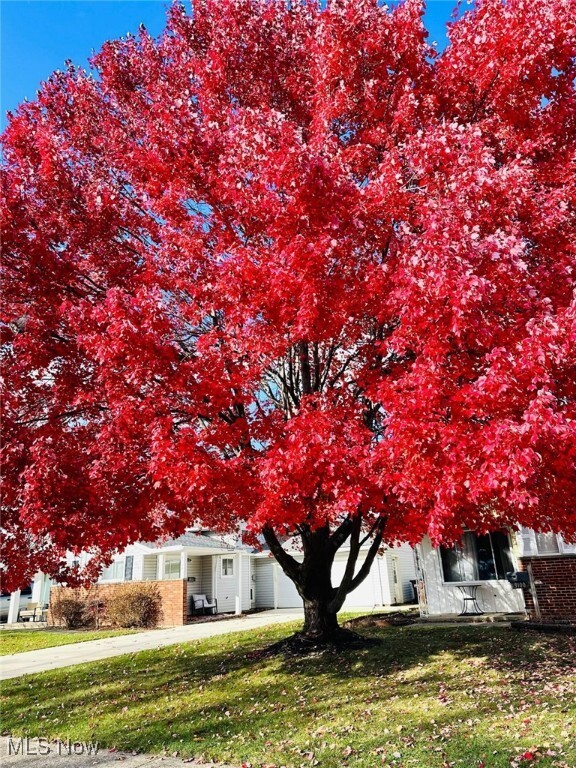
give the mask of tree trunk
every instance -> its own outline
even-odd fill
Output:
[[[356,566],[362,542],[360,538],[362,520],[358,517],[344,522],[332,535],[328,526],[313,530],[301,525],[300,533],[302,540],[304,556],[301,563],[284,550],[273,529],[269,527],[263,528],[263,535],[271,551],[288,577],[293,581],[303,601],[304,611],[304,628],[298,635],[302,640],[318,645],[344,636],[348,632],[339,628],[337,615],[347,595],[361,584],[367,576],[381,544],[386,518],[379,519],[365,537],[364,541],[373,536],[372,542],[363,563],[356,573]],[[340,585],[336,587],[332,586],[331,573],[336,552],[350,536],[350,545],[345,572]]]
[[[325,600],[307,600],[305,597],[303,601],[304,607],[304,626],[301,634],[308,640],[318,643],[323,643],[328,641],[335,636],[339,629],[337,614],[329,610],[329,599]]]
[[[325,528],[311,532],[307,532],[303,538],[304,558],[300,574],[300,578],[296,583],[297,589],[303,600],[305,621],[301,635],[307,640],[316,643],[327,642],[335,635],[339,628],[337,617],[337,612],[331,604],[335,594],[331,579],[331,572],[335,552],[330,545],[329,530]]]

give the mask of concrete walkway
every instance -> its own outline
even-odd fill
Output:
[[[303,611],[298,609],[280,609],[262,612],[220,621],[194,624],[166,629],[151,630],[139,633],[106,638],[31,651],[0,657],[0,681],[38,672],[90,662],[145,650],[155,649],[179,643],[205,639],[241,631],[250,631],[303,618]]]
[[[136,755],[129,753],[109,750],[79,743],[69,745],[65,742],[57,743],[45,740],[2,737],[0,741],[0,763],[2,767],[21,768],[184,768],[184,763],[191,763],[199,768],[233,768],[222,763],[217,765],[185,760],[177,757],[166,757],[142,754]]]

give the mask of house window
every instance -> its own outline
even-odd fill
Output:
[[[234,558],[222,558],[222,577],[230,577],[234,575]]]
[[[549,532],[543,533],[535,532],[536,548],[539,555],[558,554],[560,551],[558,541],[556,534]]]
[[[508,535],[503,530],[486,534],[478,534],[474,532],[466,532],[455,546],[450,548],[441,547],[440,552],[444,582],[460,582],[505,579],[506,573],[514,570]]]
[[[166,580],[175,580],[181,578],[180,573],[180,557],[176,558],[166,558],[164,561],[164,573],[163,578]]]
[[[125,564],[123,559],[115,561],[109,566],[103,570],[100,579],[102,581],[121,581],[123,580]]]

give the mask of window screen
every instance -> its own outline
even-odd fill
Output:
[[[180,557],[177,558],[166,558],[164,562],[164,578],[169,580],[172,579],[180,579]]]

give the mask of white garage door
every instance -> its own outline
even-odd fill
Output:
[[[278,585],[278,608],[302,608],[302,599],[298,593],[294,584],[286,575],[281,568],[281,567],[275,564],[275,568],[277,569]]]
[[[378,557],[369,575],[356,590],[348,595],[344,605],[344,609],[357,607],[362,608],[371,608],[376,605],[386,604],[390,602],[385,561]],[[284,573],[278,565],[273,566],[277,569],[278,585],[278,608],[302,608],[302,600],[298,593],[294,584]],[[334,563],[332,571],[332,582],[334,586],[338,586],[344,574],[346,563],[343,559]]]
[[[352,592],[346,598],[343,608],[364,607],[369,608],[381,604],[382,599],[378,576],[378,565],[375,561],[373,565],[370,573],[364,581]],[[335,587],[339,585],[343,577],[346,565],[346,561],[336,561],[333,566],[332,573],[332,582]]]

